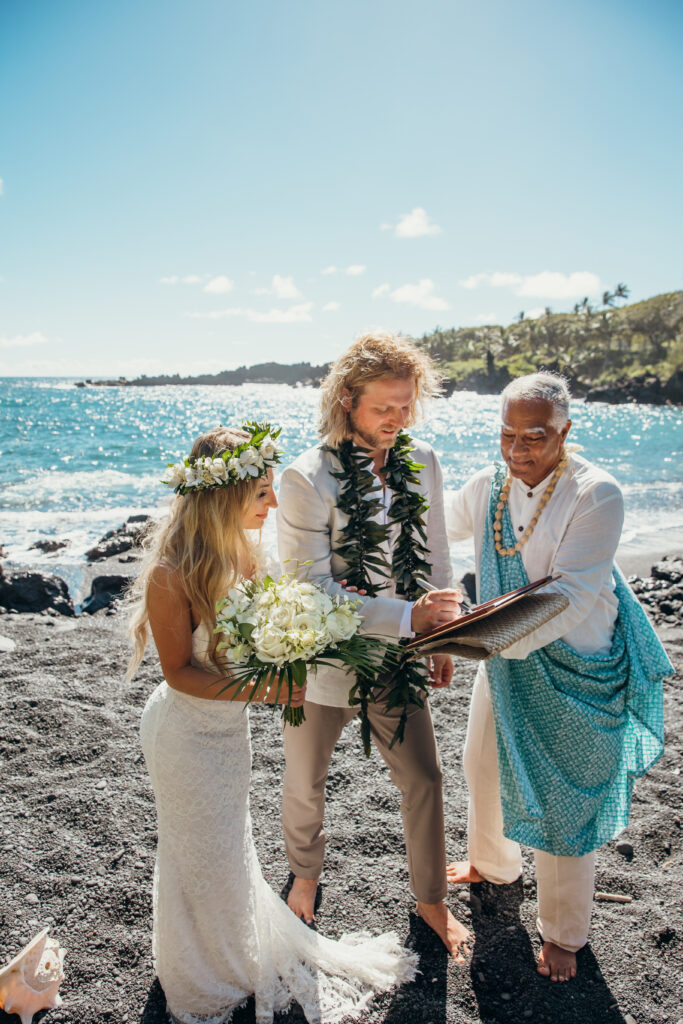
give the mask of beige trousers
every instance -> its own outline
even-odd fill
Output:
[[[468,859],[486,879],[496,884],[508,884],[520,876],[522,869],[520,845],[504,837],[499,785],[495,728],[485,669],[482,663],[477,674],[472,696],[464,756],[464,770],[469,792],[468,829]],[[555,856],[539,850],[534,850],[538,895],[538,913],[537,926],[543,938],[571,951],[579,950],[588,940],[593,898],[595,856],[593,852],[581,857]]]
[[[391,779],[401,793],[401,806],[411,887],[417,900],[433,904],[444,899],[447,890],[445,842],[442,795],[442,776],[438,751],[429,706],[409,708],[404,741],[389,749],[400,712],[386,709],[386,704],[370,704],[368,711],[373,739],[388,768]],[[343,729],[358,713],[358,709],[331,707],[305,701],[306,721],[298,727],[284,726],[285,771],[283,801],[283,821],[286,851],[291,870],[296,876],[309,879],[318,878],[322,872],[325,842],[323,822],[325,805],[325,788],[331,756]],[[358,771],[363,772],[361,752],[358,761]]]

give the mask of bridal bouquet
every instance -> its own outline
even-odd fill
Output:
[[[276,701],[285,685],[291,702],[294,685],[304,686],[308,669],[318,665],[329,665],[340,662],[370,687],[386,662],[387,644],[379,639],[358,634],[361,618],[357,611],[361,600],[330,596],[313,584],[284,573],[277,581],[268,576],[261,580],[243,580],[218,602],[215,632],[221,636],[217,649],[220,660],[230,675],[231,681],[224,689],[235,686],[233,699],[248,685],[254,686],[247,703],[276,683]],[[303,708],[295,708],[287,704],[283,709],[283,720],[292,725],[298,725],[305,719]]]

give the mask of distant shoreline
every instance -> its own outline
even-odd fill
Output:
[[[541,316],[525,319],[523,312],[507,328],[494,324],[446,329],[438,328],[416,340],[417,346],[430,355],[443,375],[445,396],[457,391],[472,391],[481,395],[496,395],[515,377],[541,369],[560,372],[568,379],[574,397],[611,404],[632,403],[675,406],[683,404],[683,291],[658,295],[631,305],[616,306],[629,292],[623,285],[613,293],[604,292],[601,308],[584,299],[571,313],[555,313],[548,307]],[[126,378],[78,381],[76,387],[139,387],[181,385],[235,385],[257,383],[319,386],[329,370],[330,363],[315,365],[305,362],[286,364],[267,362],[212,374],[143,376],[130,380]]]
[[[308,363],[286,364],[268,363],[212,374],[202,374],[194,376],[169,375],[147,376],[131,379],[124,377],[97,380],[89,379],[73,382],[76,388],[99,387],[231,386],[240,386],[244,384],[284,384],[294,388],[306,386],[319,387],[327,373],[331,363],[315,366]],[[573,395],[589,402],[603,402],[609,404],[683,405],[683,389],[650,375],[641,376],[615,381],[611,384],[589,384],[568,378]],[[494,375],[489,379],[485,376],[481,379],[458,381],[445,375],[443,381],[443,394],[446,398],[458,391],[468,391],[483,395],[498,395],[508,381]]]

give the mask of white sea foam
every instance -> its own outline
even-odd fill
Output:
[[[171,496],[159,483],[166,462],[187,453],[192,438],[217,422],[238,423],[244,418],[267,419],[282,426],[286,463],[316,441],[315,423],[319,392],[309,388],[291,389],[284,385],[244,385],[239,387],[75,388],[71,379],[0,380],[0,539],[13,563],[52,569],[72,579],[82,570],[84,553],[107,531],[121,524],[132,513],[154,511]],[[607,406],[578,402],[573,411],[572,438],[583,445],[585,455],[615,475],[624,490],[626,517],[622,545],[632,550],[677,550],[683,530],[679,512],[683,499],[683,461],[680,457],[683,416],[680,409],[642,406]],[[447,488],[457,487],[498,456],[499,399],[461,391],[431,406],[428,420],[414,431],[434,445],[442,463]],[[37,539],[66,539],[68,546],[53,556],[30,548]],[[274,515],[270,516],[262,538],[271,556],[276,550]],[[458,550],[458,571],[473,567],[470,557]]]

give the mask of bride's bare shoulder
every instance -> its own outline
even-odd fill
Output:
[[[160,562],[151,569],[149,576],[149,584],[154,587],[167,590],[184,592],[181,583],[180,576],[178,569],[165,562]]]

